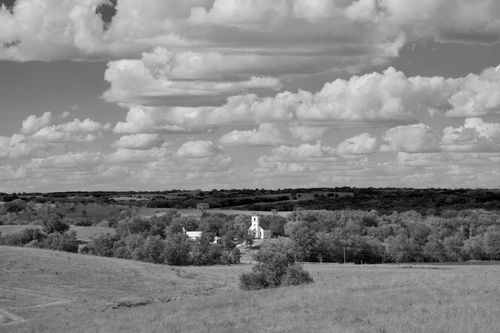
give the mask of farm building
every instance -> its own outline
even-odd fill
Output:
[[[183,230],[184,234],[188,236],[191,240],[196,240],[200,239],[202,235],[202,231],[186,231],[183,227]]]
[[[254,214],[251,218],[252,223],[249,229],[249,231],[253,233],[255,239],[266,239],[271,238],[271,230],[267,230],[263,229],[260,225],[260,217],[255,215]]]

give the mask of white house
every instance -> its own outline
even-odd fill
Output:
[[[249,231],[253,233],[255,239],[267,239],[271,238],[271,230],[266,230],[261,227],[259,223],[260,223],[260,217],[255,215],[251,217],[251,221],[252,223],[249,229]]]
[[[202,235],[202,231],[186,231],[184,227],[183,230],[184,234],[188,236],[191,240],[196,240],[200,239]]]

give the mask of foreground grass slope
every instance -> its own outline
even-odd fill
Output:
[[[316,282],[305,286],[248,292],[238,290],[238,275],[249,270],[251,266],[184,267],[180,268],[129,261],[55,252],[35,249],[0,247],[0,332],[427,332],[498,332],[500,325],[500,266],[445,266],[391,265],[364,266],[344,265],[305,265]],[[130,308],[117,306],[124,298],[147,305]]]

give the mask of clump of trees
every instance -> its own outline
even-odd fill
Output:
[[[313,280],[307,271],[304,270],[302,266],[296,263],[296,258],[294,244],[290,240],[284,239],[279,239],[278,241],[272,242],[265,242],[259,251],[256,256],[258,263],[252,268],[252,272],[240,275],[240,288],[246,290],[254,290],[266,288],[274,288],[282,285],[286,286],[303,284],[313,282]]]
[[[458,211],[447,211],[438,216],[423,216],[415,211],[397,212],[387,215],[380,215],[375,211],[368,212],[351,210],[343,211],[303,211],[292,213],[285,227],[285,233],[294,242],[299,260],[318,262],[344,262],[367,263],[396,262],[452,262],[472,260],[500,260],[500,213],[480,210]]]
[[[62,216],[54,210],[48,209],[42,212],[41,217],[42,229],[36,228],[29,228],[17,233],[5,235],[0,235],[0,245],[15,246],[24,246],[63,251],[70,252],[77,252],[78,248],[78,243],[75,231],[68,233],[69,226],[62,221]]]
[[[155,217],[148,219],[133,217],[122,220],[117,223],[117,235],[103,235],[94,239],[84,248],[84,252],[93,255],[130,259],[168,265],[199,265],[236,264],[240,262],[241,253],[235,246],[246,241],[248,237],[248,221],[238,217],[231,217],[221,214],[204,214],[200,221],[192,217],[181,216],[175,209],[160,217]],[[197,240],[192,240],[184,234],[184,230],[202,230],[202,237]]]

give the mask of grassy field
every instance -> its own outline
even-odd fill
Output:
[[[90,227],[74,226],[70,226],[70,231],[75,231],[78,239],[88,241],[92,238],[101,235],[108,233],[112,234],[112,235],[116,234],[116,229],[112,228],[92,226]],[[33,228],[42,228],[38,225],[0,225],[0,233],[4,235],[20,232],[26,229]]]
[[[274,212],[266,211],[238,210],[232,209],[208,209],[207,212],[212,213],[220,213],[228,215],[240,215],[238,214],[247,215],[256,215],[254,214],[263,215],[272,215]],[[142,207],[139,212],[139,216],[151,216],[156,214],[160,215],[166,211],[171,210],[171,208],[152,208]],[[198,217],[202,214],[201,210],[197,209],[175,209],[184,216],[194,216]],[[292,212],[288,211],[283,211],[281,212],[276,212],[276,214],[281,216],[286,217]]]
[[[129,261],[25,248],[0,247],[0,332],[498,332],[500,328],[500,265],[457,266],[384,265],[368,266],[342,265],[306,265],[316,282],[310,285],[249,292],[238,290],[238,275],[249,270],[251,266],[184,267],[180,268]],[[126,304],[145,305],[131,307]]]

